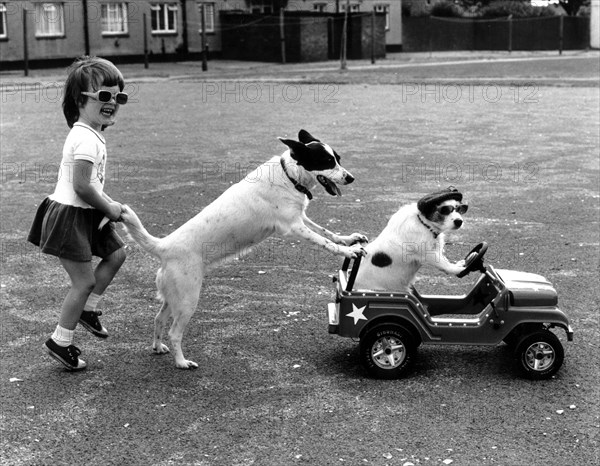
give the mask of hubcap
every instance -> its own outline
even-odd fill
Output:
[[[385,369],[392,369],[398,367],[404,360],[406,356],[406,351],[404,346],[400,340],[392,336],[387,336],[378,339],[372,346],[372,359],[378,367]]]
[[[555,352],[552,346],[544,342],[537,342],[530,345],[524,353],[524,363],[530,368],[535,371],[543,371],[551,367],[555,360]]]

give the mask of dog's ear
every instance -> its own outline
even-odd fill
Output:
[[[306,147],[303,143],[289,139],[279,138],[279,140],[290,148],[290,153],[293,158],[298,161],[307,151]]]
[[[303,144],[307,144],[311,142],[320,142],[320,141],[305,130],[301,129],[299,132],[298,137],[299,141],[303,143]]]
[[[434,212],[435,212],[437,205],[433,203],[430,204],[422,205],[418,207],[419,212],[425,217],[425,218],[430,219]]]

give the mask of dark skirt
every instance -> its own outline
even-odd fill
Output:
[[[109,222],[100,230],[98,230],[99,225],[105,214],[96,209],[88,209],[62,204],[47,198],[39,206],[28,236],[28,241],[40,247],[42,252],[59,257],[75,261],[90,261],[94,255],[103,259],[122,247],[124,243],[115,230],[115,222]]]

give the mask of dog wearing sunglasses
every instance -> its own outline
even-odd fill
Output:
[[[342,195],[337,185],[346,185],[354,181],[354,177],[340,165],[340,156],[329,146],[302,130],[298,134],[299,140],[279,139],[289,148],[282,155],[273,157],[231,187],[194,217],[166,237],[158,238],[148,233],[131,207],[123,206],[121,220],[129,235],[145,250],[161,260],[156,282],[162,306],[155,319],[153,350],[159,354],[169,353],[169,349],[163,342],[163,332],[169,318],[174,319],[168,334],[174,350],[175,363],[178,368],[189,369],[198,367],[195,362],[185,359],[182,349],[183,333],[197,306],[204,275],[212,267],[225,260],[248,252],[250,248],[276,233],[281,235],[305,240],[334,254],[354,258],[366,254],[360,243],[369,241],[364,235],[357,233],[346,236],[337,235],[318,225],[308,218],[305,212],[312,197],[311,191],[320,183],[331,196]]]
[[[467,210],[467,205],[462,203],[462,194],[452,186],[445,190],[433,193],[423,197],[416,203],[403,206],[391,217],[387,225],[378,237],[364,248],[368,254],[361,262],[354,285],[354,290],[393,291],[410,292],[418,271],[423,264],[428,264],[448,274],[458,274],[464,270],[464,260],[453,264],[444,256],[444,233],[459,229],[463,224],[462,216]]]

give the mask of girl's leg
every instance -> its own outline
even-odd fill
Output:
[[[63,329],[74,330],[76,327],[87,300],[96,285],[96,280],[91,262],[78,262],[63,258],[60,258],[61,263],[68,274],[71,280],[72,285],[63,303],[59,320],[59,324]]]
[[[84,304],[96,284],[91,262],[79,262],[60,258],[61,263],[69,275],[72,285],[63,303],[59,323],[52,336],[44,345],[45,350],[53,357],[72,371],[79,371],[86,368],[86,362],[79,358],[80,350],[72,344],[74,330],[79,320]]]
[[[94,272],[95,280],[95,285],[92,292],[97,295],[102,295],[115,276],[126,259],[126,255],[124,248],[120,248],[102,260],[97,266]]]
[[[104,258],[103,258],[94,271],[95,285],[93,290],[86,302],[83,308],[84,311],[81,316],[79,321],[85,329],[100,338],[107,338],[109,334],[107,330],[101,323],[99,319],[101,312],[97,312],[96,308],[101,298],[101,296],[111,282],[123,263],[126,257],[124,248],[120,248]]]

